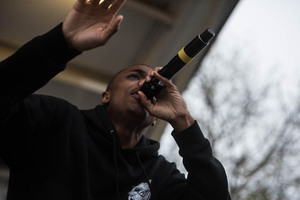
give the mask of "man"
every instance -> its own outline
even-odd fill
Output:
[[[144,65],[135,65],[124,69],[115,76],[109,84],[102,96],[102,104],[91,110],[80,110],[66,101],[54,97],[31,94],[45,84],[58,73],[63,70],[67,62],[82,52],[105,44],[117,30],[124,16],[114,16],[126,0],[106,0],[102,2],[93,0],[88,2],[84,0],[78,0],[64,22],[49,32],[32,40],[21,48],[13,55],[0,63],[0,87],[2,92],[0,102],[0,157],[6,162],[10,169],[10,179],[7,200],[20,199],[61,199],[65,200],[82,199],[86,200],[99,199],[128,199],[132,200],[165,199],[230,199],[225,172],[220,162],[213,157],[209,142],[204,137],[199,127],[190,114],[184,101],[176,88],[171,81],[160,76],[156,71],[160,68],[153,69]],[[180,154],[189,174],[187,179],[176,169],[175,165],[166,161],[163,157],[158,155],[159,143],[148,139],[143,136],[143,130],[150,125],[155,123],[156,117],[165,120],[173,126],[174,130],[172,134],[180,148]],[[139,89],[145,81],[149,81],[153,76],[162,81],[165,87],[157,97],[157,102],[151,103]]]

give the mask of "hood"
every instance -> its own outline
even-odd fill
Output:
[[[105,140],[107,145],[111,145],[115,142],[116,147],[119,151],[131,153],[129,152],[139,152],[141,157],[148,156],[152,157],[153,156],[157,156],[160,145],[157,141],[152,140],[144,136],[143,135],[137,145],[133,148],[129,149],[122,149],[121,147],[120,140],[118,134],[115,134],[115,138],[111,137],[111,133],[117,133],[117,132],[104,105],[98,105],[95,109],[82,111],[82,113],[84,117],[89,125],[93,130],[88,132],[92,135],[90,136],[96,140],[93,141],[96,141],[101,138],[102,141]]]

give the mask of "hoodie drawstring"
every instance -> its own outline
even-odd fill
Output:
[[[116,183],[116,187],[117,199],[120,200],[121,200],[120,196],[119,185],[119,175],[118,166],[117,151],[116,140],[114,132],[114,130],[111,130],[110,133],[112,135],[113,139],[113,153],[115,168],[115,173]]]
[[[115,167],[115,175],[116,181],[115,179],[116,185],[117,200],[121,200],[120,194],[119,183],[119,173],[118,166],[117,151],[116,138],[114,130],[111,130],[110,133],[112,135],[113,139],[113,155]],[[140,168],[141,168],[144,175],[146,179],[149,186],[150,192],[153,196],[152,191],[151,182],[148,175],[147,174],[145,168],[144,168],[140,158],[140,152],[138,151],[136,151],[137,158]]]
[[[146,179],[149,186],[150,192],[153,196],[151,183],[149,177],[146,172],[145,168],[144,168],[140,158],[140,152],[138,151],[136,151],[137,159],[140,166]]]

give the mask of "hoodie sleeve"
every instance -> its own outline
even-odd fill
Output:
[[[32,106],[31,103],[35,101],[28,101],[28,97],[38,89],[45,85],[46,83],[65,68],[67,62],[76,56],[81,53],[69,48],[66,43],[62,31],[62,24],[60,24],[47,33],[43,35],[34,38],[23,46],[12,55],[0,63],[0,135],[0,157],[4,158],[6,154],[4,150],[6,146],[12,146],[11,141],[7,138],[14,138],[13,133],[18,132],[22,132],[17,136],[23,136],[13,139],[17,141],[25,139],[25,135],[29,134],[29,130],[33,128],[33,124],[28,120],[33,113],[38,113],[39,105]],[[30,110],[26,109],[20,109],[23,108],[30,108]],[[24,144],[26,141],[22,140]]]
[[[172,132],[172,135],[179,147],[179,153],[183,158],[183,163],[185,167],[188,172],[188,176],[185,184],[179,184],[181,188],[177,188],[177,191],[181,191],[182,196],[178,199],[213,200],[211,199],[226,200],[231,199],[228,190],[228,186],[226,174],[224,169],[221,163],[217,159],[213,157],[211,148],[210,143],[203,135],[197,122],[195,122],[192,126],[181,132]],[[178,192],[177,197],[181,195]]]
[[[11,108],[11,106],[19,102],[46,84],[51,79],[65,68],[67,62],[76,56],[81,53],[69,48],[66,43],[62,31],[62,23],[47,33],[43,35],[36,37],[27,43],[11,56],[0,63],[0,90],[1,94],[0,101],[0,120],[4,112]]]

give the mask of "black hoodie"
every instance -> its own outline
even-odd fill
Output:
[[[1,91],[0,106],[0,157],[6,162],[10,169],[10,178],[7,199],[12,200],[22,199],[43,200],[49,199],[66,200],[80,199],[84,200],[117,199],[142,200],[155,199],[210,199],[215,200],[230,199],[225,172],[220,162],[213,157],[209,142],[202,134],[197,122],[182,132],[173,132],[172,134],[180,149],[179,153],[183,158],[184,165],[189,173],[187,178],[177,170],[175,164],[169,162],[162,156],[158,155],[159,143],[143,137],[133,149],[122,149],[120,143],[118,135],[110,119],[105,107],[100,105],[90,110],[80,110],[75,106],[61,99],[42,95],[33,95],[32,93],[45,84],[54,76],[63,70],[68,61],[80,53],[69,50],[62,35],[61,24],[51,31],[30,41],[9,58],[0,63],[0,87]]]

